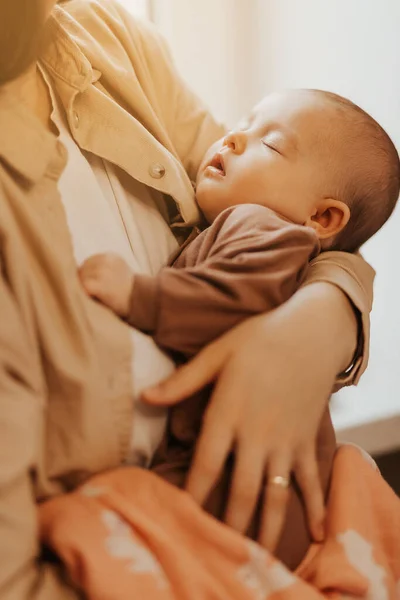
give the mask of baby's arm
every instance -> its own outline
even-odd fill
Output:
[[[81,267],[80,276],[87,292],[111,308],[133,326],[152,335],[160,346],[183,353],[187,356],[197,353],[202,347],[247,317],[273,309],[288,299],[301,284],[310,258],[318,248],[316,237],[311,229],[288,223],[266,208],[253,205],[242,205],[223,212],[209,229],[190,245],[174,266],[163,268],[157,276],[133,275],[126,263],[118,257],[111,255],[94,256]]]
[[[302,282],[310,259],[317,253],[319,245],[314,230],[287,222],[268,209],[257,205],[240,205],[224,211],[206,231],[186,248],[184,260],[178,260],[173,266],[162,269],[157,277],[137,276],[133,287],[128,321],[131,325],[151,334],[160,346],[191,356],[211,341],[250,316],[271,310],[286,301],[298,288]]]

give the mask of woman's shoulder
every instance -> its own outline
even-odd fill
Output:
[[[116,34],[121,33],[120,28],[131,31],[134,30],[137,35],[156,38],[160,37],[155,26],[148,20],[137,17],[128,11],[116,0],[64,0],[56,9],[60,14],[67,13],[75,21],[87,30],[89,33],[94,34],[99,32],[100,25],[104,33],[105,29],[109,29]]]
[[[115,64],[124,65],[129,69],[133,65],[135,70],[150,64],[156,69],[158,64],[161,69],[164,63],[170,63],[170,55],[164,40],[152,22],[133,15],[123,7],[115,0],[67,0],[56,6],[54,13],[56,18],[61,24],[67,33],[82,50],[94,67],[102,71],[107,65],[111,70]]]
[[[114,15],[115,16],[120,15],[124,12],[127,12],[117,0],[62,0],[58,2],[58,7],[76,17],[80,15],[87,15],[92,14],[100,17],[106,14]],[[131,17],[135,19],[137,17]]]

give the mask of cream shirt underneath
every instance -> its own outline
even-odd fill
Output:
[[[71,134],[62,105],[53,91],[49,75],[42,69],[43,76],[49,87],[53,106],[52,120],[59,132],[59,138],[68,151],[68,162],[59,182],[59,189],[72,239],[77,266],[90,256],[100,253],[113,252],[125,259],[135,273],[154,275],[167,261],[169,256],[177,247],[177,243],[162,213],[164,207],[162,195],[135,180],[117,166],[79,148]],[[131,334],[133,349],[132,367],[134,414],[130,451],[128,463],[147,467],[162,438],[166,423],[166,410],[153,408],[143,404],[138,397],[144,388],[157,383],[173,371],[174,365],[171,359],[157,347],[152,338],[131,328]]]

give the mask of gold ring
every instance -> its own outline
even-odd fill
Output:
[[[269,484],[271,484],[279,486],[285,489],[289,487],[290,483],[290,479],[287,477],[277,475],[269,479]]]

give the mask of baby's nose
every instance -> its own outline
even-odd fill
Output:
[[[238,154],[242,153],[246,147],[246,136],[245,132],[241,131],[230,131],[224,139],[224,146],[228,147],[234,152]]]

